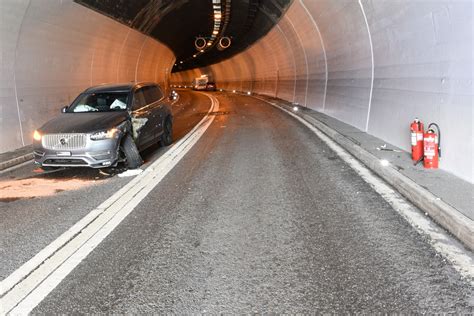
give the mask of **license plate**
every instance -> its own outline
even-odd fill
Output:
[[[64,156],[62,157],[66,156],[69,157],[67,156],[71,156],[71,152],[57,152],[57,154],[56,152],[57,156]]]

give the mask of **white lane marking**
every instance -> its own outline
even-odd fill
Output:
[[[1,296],[0,303],[0,314],[27,314],[40,303],[78,264],[118,226],[121,222],[173,168],[197,142],[213,121],[215,117],[209,113],[219,110],[219,102],[215,97],[205,94],[212,100],[212,105],[207,114],[185,137],[178,142],[140,174],[62,235],[14,272],[0,283]]]
[[[29,165],[33,166],[34,165],[34,161],[35,160],[31,159],[29,160],[28,160],[19,164],[9,167],[0,171],[0,175],[13,171],[25,166]]]
[[[322,140],[340,157],[352,168],[380,195],[422,235],[428,235],[435,250],[449,260],[455,269],[474,286],[474,255],[455,239],[447,234],[445,231],[427,217],[422,214],[417,208],[412,205],[399,193],[393,189],[383,180],[377,176],[349,153],[321,131],[300,117],[274,103],[258,97],[254,97],[283,111],[295,118],[307,127],[313,132]]]

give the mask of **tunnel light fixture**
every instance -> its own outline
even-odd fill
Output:
[[[202,47],[196,47],[201,54],[208,50],[211,49],[219,43],[220,38],[219,34],[224,34],[228,23],[230,18],[230,8],[231,0],[212,0],[212,8],[213,28],[209,37],[205,37],[207,43]]]
[[[385,167],[386,167],[390,165],[390,162],[389,161],[385,159],[381,159],[380,162],[381,165]]]
[[[236,90],[231,91],[234,93],[236,93]]]
[[[251,95],[251,91],[249,91],[248,90],[247,95]]]
[[[297,112],[299,109],[297,106],[294,106],[293,109],[293,111]]]

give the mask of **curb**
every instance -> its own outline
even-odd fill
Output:
[[[417,207],[428,214],[432,219],[462,242],[469,250],[474,251],[474,228],[473,221],[439,198],[406,176],[400,173],[393,167],[385,167],[380,164],[380,159],[358,145],[337,131],[318,120],[306,114],[298,112],[295,114],[325,134],[368,167],[373,172],[384,180]],[[291,107],[276,103],[277,106],[291,111]]]
[[[0,171],[2,171],[11,167],[18,165],[22,163],[33,159],[34,157],[33,153],[29,153],[29,154],[22,155],[6,161],[0,162]]]

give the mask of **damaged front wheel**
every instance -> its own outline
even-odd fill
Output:
[[[170,118],[167,118],[164,124],[164,128],[163,133],[160,140],[160,144],[162,147],[171,145],[173,141],[172,130],[172,122]]]
[[[124,155],[126,159],[126,164],[129,169],[135,169],[139,167],[143,162],[137,147],[133,139],[130,134],[127,134],[122,141],[122,150]]]

